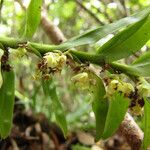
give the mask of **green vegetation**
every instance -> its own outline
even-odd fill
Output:
[[[73,0],[67,1],[63,0],[53,1],[31,0],[26,5],[27,1],[16,0],[15,2],[11,0],[7,1],[1,0],[0,7],[0,108],[0,138],[4,139],[8,137],[12,128],[13,112],[16,97],[25,105],[26,110],[31,109],[34,113],[43,112],[48,117],[49,121],[56,122],[62,130],[66,138],[69,132],[78,129],[88,130],[89,129],[95,131],[95,141],[104,140],[109,138],[116,133],[125,117],[129,113],[134,119],[139,118],[138,123],[144,134],[144,138],[138,149],[141,147],[146,150],[150,145],[150,118],[149,114],[150,110],[150,55],[149,51],[150,47],[150,4],[148,0],[130,1],[127,2],[119,0],[113,2],[94,0],[87,1]],[[72,149],[90,149],[79,145],[75,145]]]

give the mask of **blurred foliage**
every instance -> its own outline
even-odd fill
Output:
[[[49,19],[53,21],[55,25],[58,25],[68,39],[88,29],[94,28],[97,26],[110,23],[115,21],[131,14],[150,5],[150,0],[45,0],[45,6],[47,10]],[[30,57],[26,56],[18,60],[14,60],[13,63],[17,79],[16,82],[16,96],[19,97],[26,106],[27,109],[31,108],[35,112],[44,112],[52,121],[56,119],[53,113],[51,113],[51,101],[46,97],[44,95],[42,90],[40,81],[34,79],[35,72],[37,67],[36,65],[38,61],[37,57],[31,54]],[[89,104],[90,102],[90,95],[82,93],[80,93],[80,89],[76,89],[73,84],[71,84],[70,80],[74,73],[69,69],[65,67],[60,76],[55,76],[58,94],[62,101],[65,112],[67,116],[67,120],[69,124],[70,129],[80,128],[87,129],[93,127],[93,113],[91,108]],[[24,7],[27,7],[29,3],[29,0],[1,0],[0,21],[0,35],[4,35],[16,37],[20,37],[23,35],[25,19],[25,12]],[[45,43],[50,43],[50,42],[45,32],[44,32],[40,26],[37,31],[32,40],[35,41]],[[87,51],[91,47],[83,46],[78,48]],[[144,47],[142,50],[144,51],[149,49]],[[150,40],[147,45],[150,47]],[[76,146],[74,149],[78,149]]]

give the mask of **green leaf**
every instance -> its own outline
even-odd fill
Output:
[[[124,96],[118,93],[115,93],[110,101],[109,106],[108,112],[105,125],[104,132],[102,137],[105,139],[106,139],[113,135],[118,128],[121,123],[123,120],[128,108],[129,104],[129,99],[124,97]]]
[[[96,42],[107,35],[115,32],[123,28],[128,26],[129,25],[133,24],[139,21],[149,14],[150,12],[150,7],[147,8],[143,10],[144,11],[139,12],[136,14],[132,15],[132,16],[121,19],[118,21],[108,25],[102,26],[104,27],[99,27],[97,28],[86,32],[67,41],[67,42],[63,44],[66,45],[70,44],[71,47],[79,46],[81,45],[88,44],[92,44]]]
[[[147,98],[143,99],[145,100],[144,111],[144,139],[142,144],[142,148],[143,150],[147,150],[147,149],[150,145],[150,102]]]
[[[143,76],[146,77],[150,76],[150,52],[147,52],[145,53],[138,58],[133,62],[131,66],[132,66],[133,70],[136,70],[139,74],[139,76]]]
[[[138,58],[130,65],[120,64],[115,62],[111,63],[111,66],[116,69],[121,71],[126,74],[130,76],[135,76],[139,77],[137,76],[149,77],[150,75],[150,52],[147,52],[143,54]]]
[[[29,5],[27,9],[26,16],[26,23],[24,37],[27,38],[32,38],[32,37],[36,30],[40,22],[41,14],[41,10],[42,0],[31,0]]]
[[[5,72],[7,71],[2,71],[3,80],[3,84],[1,88],[0,89],[0,137],[2,138],[6,138],[9,134],[12,126],[13,112],[14,105],[14,101],[15,93],[14,95],[15,90],[14,73],[13,71]]]
[[[45,53],[51,50],[63,50],[61,51],[71,48],[87,44],[91,44],[95,43],[107,35],[115,32],[128,26],[136,23],[140,21],[144,18],[150,14],[150,7],[149,7],[133,15],[119,20],[111,24],[105,25],[106,26],[101,26],[95,29],[89,30],[82,34],[78,36],[76,36],[72,38],[64,43],[57,46],[53,45],[45,45],[45,46],[41,48],[41,44],[31,43],[29,44],[33,47],[39,50],[40,50],[41,53]]]
[[[106,61],[109,62],[115,61],[129,56],[142,48],[146,42],[150,39],[150,29],[149,31],[150,23],[150,15],[148,16],[147,16],[143,19],[136,23],[126,29],[122,31],[116,35],[102,46],[98,51],[98,53],[103,55],[107,57]]]
[[[111,68],[115,69],[113,70],[121,71],[123,73],[132,77],[137,77],[141,75],[139,71],[137,71],[139,70],[135,68],[130,65],[122,64],[116,62],[113,62],[110,64]]]
[[[43,90],[46,96],[49,96],[51,98],[53,110],[54,111],[56,120],[59,125],[63,131],[63,132],[66,137],[67,131],[67,123],[64,111],[62,107],[61,102],[60,102],[57,94],[55,85],[54,84],[52,79],[48,79],[50,80],[42,80]]]
[[[92,72],[90,72],[89,75],[90,79],[92,79],[94,83],[95,84],[91,85],[91,90],[93,102],[92,106],[94,114],[95,114],[96,124],[96,136],[95,140],[98,141],[102,136],[102,135],[104,128],[107,114],[108,108],[108,102],[106,98],[105,97],[106,93],[105,88],[102,81],[100,77],[99,77],[95,74]]]
[[[3,83],[3,81],[1,71],[1,59],[3,55],[4,52],[1,48],[0,51],[0,89]]]

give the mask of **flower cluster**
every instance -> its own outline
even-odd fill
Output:
[[[134,88],[132,84],[131,83],[127,83],[120,80],[112,79],[114,80],[111,80],[107,87],[107,92],[106,96],[109,98],[113,96],[112,95],[116,92],[119,92],[123,94],[124,94],[124,96],[128,97],[133,91],[134,93]]]
[[[67,59],[65,55],[61,53],[57,53],[50,52],[46,53],[43,57],[42,61],[40,61],[39,65],[38,63],[38,68],[41,73],[42,71],[42,75],[45,79],[50,76],[51,72],[52,73],[60,72],[65,64],[66,64],[66,59]]]
[[[143,113],[143,110],[144,102],[143,98],[138,97],[137,99],[132,99],[129,109],[130,113],[137,116],[140,115],[144,114]]]
[[[150,84],[143,78],[139,78],[139,82],[138,82],[136,87],[136,91],[133,96],[131,96],[132,101],[131,102],[130,109],[129,109],[131,113],[135,115],[139,115],[143,114],[144,98],[146,97],[150,97]]]
[[[84,72],[80,73],[72,77],[71,79],[77,87],[81,88],[83,90],[89,89],[90,83],[90,81],[89,76],[87,72]]]

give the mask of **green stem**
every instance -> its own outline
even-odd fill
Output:
[[[22,45],[24,44],[25,48],[30,52],[32,52],[39,56],[40,56],[41,53],[43,55],[45,53],[54,51],[59,50],[63,52],[67,51],[67,45],[66,47],[65,43],[62,45],[52,45],[37,43],[32,42],[28,42],[22,39],[18,39],[6,37],[0,37],[0,42],[3,46],[13,48],[18,48]],[[99,54],[90,54],[86,52],[77,51],[73,50],[70,50],[69,52],[77,57],[80,61],[84,63],[87,62],[93,63],[99,65],[103,65],[105,61],[104,62],[105,58],[103,55]]]
[[[64,45],[51,45],[38,43],[30,42],[25,41],[27,40],[14,38],[4,37],[0,36],[0,42],[3,46],[13,48],[17,48],[24,44],[27,49],[30,49],[32,47],[39,51],[42,55],[43,54],[47,52],[53,51],[54,50],[58,50],[65,51],[66,49],[65,43]]]
[[[50,45],[46,44],[36,43],[29,42],[28,45],[30,45],[36,49],[42,54],[52,51],[59,50],[63,52],[67,50],[66,46],[64,45]]]
[[[18,48],[20,44],[23,44],[27,42],[25,41],[24,41],[21,39],[17,39],[6,37],[1,37],[0,35],[0,43],[5,47]]]
[[[131,77],[138,77],[139,76],[139,72],[134,68],[131,66],[125,64],[121,64],[116,62],[111,62],[113,63],[110,63],[111,68],[113,68],[115,70],[120,71]]]
[[[88,52],[84,52],[80,51],[70,50],[69,52],[77,57],[80,61],[84,63],[87,62],[88,62],[99,65],[101,66],[105,64],[105,57],[103,55],[99,54],[89,54]]]
[[[0,41],[1,47],[19,48],[22,44],[29,52],[32,52],[40,57],[41,55],[39,54],[42,54],[43,56],[44,53],[51,52],[58,50],[62,51],[63,52],[67,51],[68,48],[69,47],[65,45],[65,43],[61,45],[52,45],[37,43],[32,42],[28,42],[22,39],[18,39],[6,37],[0,37]],[[78,59],[83,63],[89,62],[90,63],[96,64],[100,66],[102,66],[105,64],[106,56],[105,56],[101,54],[89,54],[88,52],[84,52],[72,50],[69,50],[69,54],[70,53]],[[138,71],[131,66],[114,62],[110,62],[112,63],[109,63],[112,69],[120,71],[130,76],[136,77],[140,75],[139,74]]]

